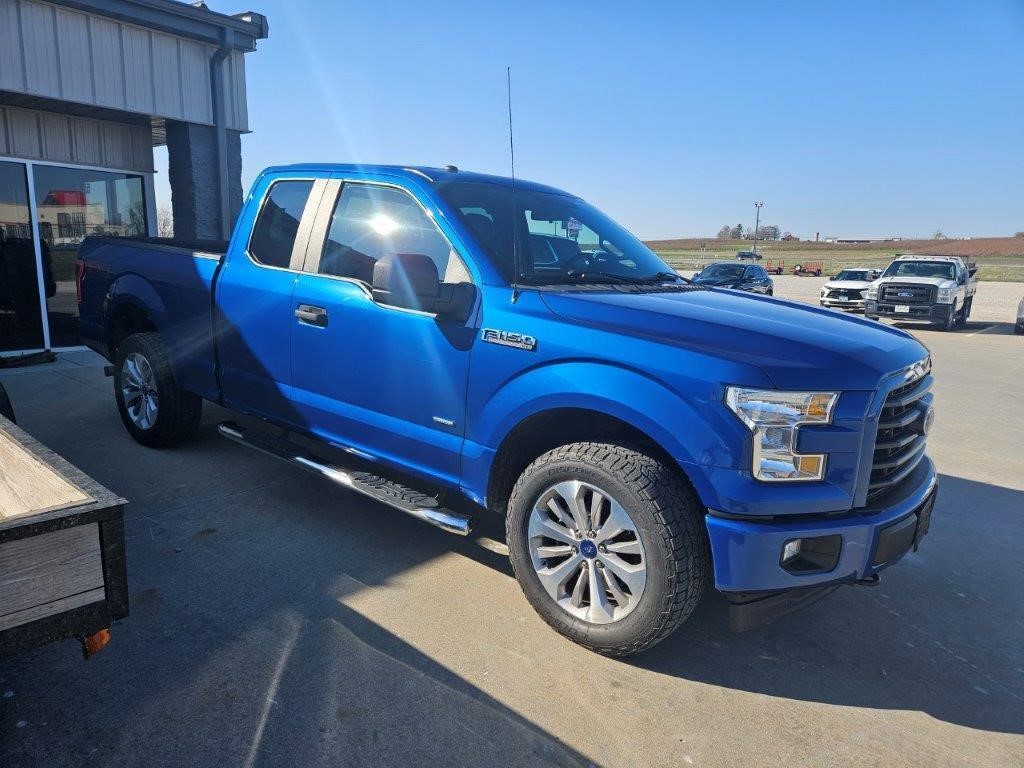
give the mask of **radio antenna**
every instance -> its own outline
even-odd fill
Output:
[[[517,243],[518,239],[516,230],[517,210],[515,192],[516,194],[516,184],[514,150],[511,89],[511,69],[508,65],[506,69],[507,81],[508,120],[511,173],[512,207],[511,231],[512,235],[512,263],[513,269],[511,302],[515,303],[518,299],[519,289],[519,264]]]

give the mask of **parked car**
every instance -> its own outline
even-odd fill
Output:
[[[926,348],[905,331],[814,307],[687,282],[630,233],[580,198],[544,185],[448,169],[339,165],[302,165],[267,169],[256,178],[228,246],[89,237],[79,251],[81,333],[87,344],[111,361],[117,411],[134,440],[155,448],[178,444],[196,432],[204,399],[305,438],[301,444],[258,427],[221,423],[221,434],[449,531],[466,534],[476,514],[504,517],[512,567],[528,601],[553,628],[588,648],[613,656],[638,652],[659,641],[690,616],[709,583],[729,597],[734,628],[748,628],[845,584],[872,583],[926,535],[937,488],[935,467],[924,453],[932,412],[930,360]]]
[[[734,289],[773,296],[774,283],[767,273],[760,265],[750,265],[737,262],[716,262],[709,265],[693,276],[693,282],[702,285]]]
[[[866,291],[865,316],[871,318],[887,317],[899,320],[931,323],[946,331],[966,325],[977,289],[976,265],[966,263],[959,257],[917,255],[904,255],[896,258],[886,269],[879,280],[873,283]]]
[[[880,276],[882,270],[872,269],[844,269],[829,279],[821,289],[820,304],[825,307],[846,309],[863,310],[865,302],[864,295],[869,285]]]
[[[1017,317],[1015,327],[1015,332],[1018,334],[1024,334],[1024,297],[1022,297],[1017,309]]]
[[[739,260],[761,260],[763,256],[755,251],[744,250],[736,252],[736,258]]]

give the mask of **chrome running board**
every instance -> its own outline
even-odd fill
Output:
[[[338,466],[316,456],[288,440],[245,428],[233,422],[222,422],[217,429],[222,436],[317,474],[337,484],[366,496],[451,533],[463,536],[468,535],[472,528],[472,518],[440,506],[437,499],[396,482],[371,473]]]

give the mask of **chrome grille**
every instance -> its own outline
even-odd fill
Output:
[[[924,456],[926,440],[920,429],[920,422],[924,415],[920,403],[931,388],[930,359],[908,370],[910,378],[888,394],[880,414],[867,501],[876,499],[895,487],[913,471]]]
[[[881,287],[880,297],[881,301],[907,305],[916,304],[929,304],[934,302],[934,286],[926,285],[910,285],[886,284]]]
[[[853,289],[831,289],[827,297],[839,300],[858,300],[863,298],[861,290]]]

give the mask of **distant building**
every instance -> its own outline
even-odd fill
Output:
[[[845,244],[864,244],[880,242],[897,242],[902,241],[903,237],[873,238],[849,238],[829,237],[824,239],[826,243]]]
[[[0,0],[0,352],[70,347],[78,344],[75,253],[85,235],[130,236],[156,235],[156,214],[153,190],[153,146],[167,145],[175,234],[184,238],[226,238],[241,205],[241,134],[248,131],[244,59],[268,33],[267,19],[257,13],[219,14],[202,4],[161,0]]]

